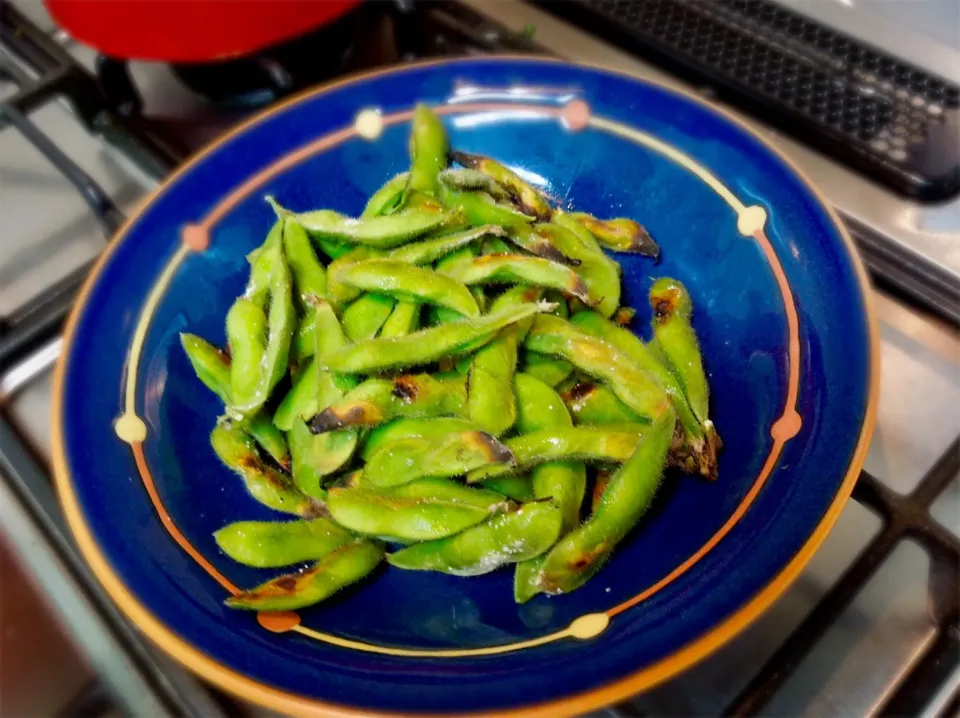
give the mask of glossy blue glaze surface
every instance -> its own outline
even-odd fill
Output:
[[[421,67],[375,76],[303,98],[231,137],[170,183],[135,220],[101,272],[79,318],[67,361],[62,406],[66,460],[82,512],[108,562],[137,600],[170,629],[211,658],[257,681],[296,694],[370,710],[419,711],[487,711],[568,697],[654,665],[724,620],[773,579],[807,540],[836,496],[858,441],[869,395],[869,334],[860,286],[847,249],[830,218],[804,184],[752,136],[698,103],[622,76],[562,64],[489,59]],[[745,205],[761,205],[769,216],[767,231],[794,293],[800,320],[801,362],[798,406],[803,430],[786,445],[778,466],[746,515],[712,552],[663,590],[615,619],[599,639],[563,642],[487,658],[428,659],[381,656],[334,647],[297,635],[268,633],[248,614],[223,608],[224,591],[165,532],[139,479],[130,449],[111,427],[123,408],[123,382],[133,328],[150,286],[179,245],[182,225],[198,221],[250,175],[305,143],[352,124],[358,110],[374,107],[386,114],[410,109],[415,102],[449,103],[458,82],[492,88],[525,85],[564,91],[532,103],[555,108],[574,97],[587,101],[593,114],[628,124],[665,141],[710,169]],[[571,133],[552,116],[506,110],[498,113],[458,112],[444,117],[454,147],[490,155],[520,169],[566,206],[604,216],[631,216],[642,222],[662,246],[661,262],[621,255],[627,301],[640,310],[634,327],[646,337],[649,313],[644,297],[653,277],[671,275],[686,283],[695,302],[695,320],[712,386],[712,414],[725,443],[716,484],[670,474],[653,510],[604,570],[581,591],[516,607],[512,600],[512,570],[470,579],[387,570],[325,605],[301,611],[304,626],[377,645],[413,648],[470,648],[517,642],[562,629],[578,616],[609,609],[658,581],[696,551],[725,523],[752,486],[771,447],[770,427],[782,412],[786,391],[787,322],[780,290],[757,242],[739,234],[732,209],[694,174],[646,148],[593,128]],[[223,345],[223,316],[247,279],[246,253],[261,242],[273,218],[261,195],[269,193],[291,209],[327,207],[353,214],[386,178],[406,168],[407,122],[371,141],[355,137],[291,167],[238,205],[214,228],[210,249],[185,259],[156,312],[141,356],[136,410],[149,426],[144,451],[164,504],[183,533],[219,570],[240,586],[252,585],[272,574],[238,566],[219,552],[210,533],[233,520],[278,517],[249,498],[235,477],[220,465],[206,441],[221,405],[194,377],[179,345],[178,332],[191,331]]]

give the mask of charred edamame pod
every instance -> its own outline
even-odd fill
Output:
[[[592,516],[578,528],[560,540],[550,551],[544,560],[539,586],[544,591],[550,593],[567,593],[580,587],[595,574],[612,553],[615,547],[648,509],[659,486],[676,419],[673,407],[668,405],[667,410],[655,419],[634,453],[611,478]]]
[[[247,489],[251,496],[264,505],[275,510],[305,517],[313,517],[319,513],[321,507],[295,487],[288,476],[267,465],[260,456],[252,437],[233,422],[228,420],[218,423],[211,434],[211,445],[223,463],[242,478]]]
[[[372,378],[367,380],[345,395],[342,400],[334,402],[310,421],[310,429],[316,434],[346,427],[374,427],[397,417],[427,418],[441,416],[460,416],[466,413],[466,376],[439,380],[427,374],[416,374],[387,379]]]
[[[478,155],[456,151],[451,153],[452,159],[467,168],[477,170],[488,176],[507,191],[525,214],[531,215],[540,220],[549,220],[552,214],[552,210],[549,204],[540,192],[514,172],[495,160]]]
[[[615,251],[641,254],[656,259],[659,255],[659,247],[643,226],[633,220],[626,218],[617,218],[609,220],[600,220],[586,213],[575,212],[568,215],[580,223],[603,245]]]
[[[318,603],[345,587],[365,577],[379,564],[383,557],[383,549],[378,543],[369,541],[354,541],[336,549],[305,570],[279,577],[249,590],[230,597],[225,601],[226,605],[233,608],[263,611],[279,611],[294,610]]]

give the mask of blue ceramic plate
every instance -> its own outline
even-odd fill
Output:
[[[865,274],[837,220],[797,171],[746,128],[699,100],[613,72],[538,59],[486,58],[399,67],[321,88],[271,110],[231,133],[180,169],[125,226],[95,269],[70,322],[58,371],[54,423],[56,476],[65,510],[84,554],[117,603],[161,647],[220,687],[280,711],[342,715],[466,713],[557,716],[578,713],[640,692],[706,656],[758,616],[795,578],[834,522],[855,481],[869,441],[877,395],[876,351]],[[327,207],[354,214],[384,179],[406,168],[410,112],[418,100],[438,106],[455,147],[504,160],[565,205],[601,215],[639,218],[662,245],[661,262],[622,255],[626,301],[642,310],[635,325],[647,326],[645,294],[653,277],[671,274],[688,285],[712,387],[712,414],[725,442],[717,483],[670,476],[649,515],[599,575],[573,594],[513,604],[510,570],[470,579],[388,569],[327,604],[268,621],[223,607],[229,586],[251,586],[266,577],[221,555],[210,533],[233,520],[269,517],[215,457],[206,438],[220,410],[219,401],[196,380],[178,343],[180,331],[194,332],[222,344],[225,313],[246,282],[246,254],[261,242],[274,217],[262,197],[269,192],[291,209]]]

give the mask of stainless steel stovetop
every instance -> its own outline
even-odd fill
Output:
[[[960,345],[956,328],[882,293],[876,293],[882,344],[881,398],[877,428],[865,468],[868,473],[830,537],[789,593],[750,629],[710,659],[680,677],[605,715],[709,715],[724,712],[771,715],[870,715],[903,692],[904,682],[945,641],[943,625],[957,632],[956,615],[944,620],[930,590],[952,570],[918,535],[889,534],[891,498],[912,493],[945,455],[939,470],[957,473],[949,455],[960,433]],[[134,638],[112,635],[110,610],[78,584],[40,512],[48,496],[33,500],[0,480],[1,529],[39,585],[48,592],[54,612],[121,705],[142,716],[176,711],[155,696],[160,683],[196,715],[218,715],[224,711],[192,678]],[[9,126],[0,130],[0,318],[13,314],[22,304],[98,254],[104,246],[104,231],[75,190],[37,149]],[[806,171],[843,216],[960,279],[960,198],[933,207],[906,200],[794,140],[759,126]],[[960,7],[955,0],[910,3],[790,0],[788,4],[827,24],[877,44],[955,82],[960,82]],[[49,458],[51,371],[60,343],[53,338],[0,373],[0,479],[25,466],[12,432],[25,439],[42,464]],[[462,2],[498,26],[517,33],[532,24],[540,47],[572,60],[610,66],[669,84],[682,84],[661,70],[533,6],[514,0]],[[31,120],[101,186],[122,212],[130,211],[155,182],[123,154],[86,131],[64,103],[52,102],[31,113]],[[192,94],[162,65],[137,63],[132,73],[146,100],[146,112],[191,148],[213,137],[238,120],[243,113],[223,113]],[[931,501],[931,515],[956,537],[960,532],[960,483],[955,475],[938,479],[942,492],[913,498]],[[955,662],[923,695],[923,715],[938,716],[957,701],[960,673]],[[94,53],[60,36],[37,0],[20,0],[19,7],[84,65],[93,68]],[[14,95],[18,87],[0,78],[0,102]],[[0,44],[0,67],[9,62],[26,71]],[[227,712],[263,713],[250,707],[228,704]]]

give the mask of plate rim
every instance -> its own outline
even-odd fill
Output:
[[[291,714],[343,718],[396,718],[400,716],[428,716],[424,714],[386,712],[333,703],[268,686],[215,660],[152,614],[118,577],[94,538],[75,494],[63,439],[63,388],[77,325],[101,273],[142,214],[182,176],[228,141],[283,110],[338,88],[378,76],[396,74],[418,68],[488,62],[530,62],[594,70],[626,78],[681,97],[726,120],[750,135],[792,171],[824,210],[842,240],[848,258],[854,270],[863,303],[868,335],[869,369],[867,401],[859,437],[844,478],[824,515],[790,561],[744,604],[701,635],[656,662],[620,678],[570,696],[500,711],[482,711],[482,715],[519,718],[570,716],[601,708],[645,691],[673,677],[713,654],[759,618],[794,582],[830,532],[850,496],[863,465],[875,427],[879,394],[880,354],[878,320],[870,281],[853,241],[835,211],[808,175],[778,148],[746,122],[723,107],[682,88],[608,66],[533,55],[502,53],[474,57],[440,58],[376,68],[305,89],[253,115],[197,151],[140,200],[93,265],[78,294],[65,325],[60,353],[53,376],[51,423],[51,459],[58,498],[81,554],[107,593],[129,619],[168,655],[225,691],[266,708]],[[481,715],[474,711],[459,715]]]

